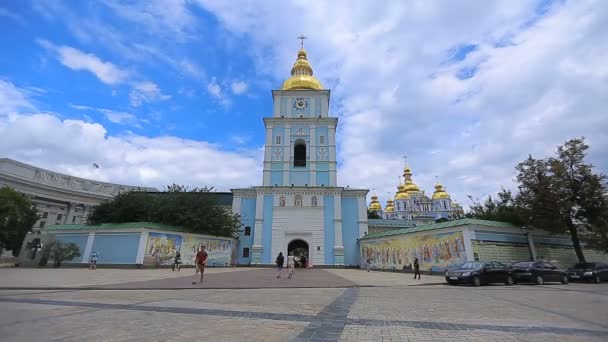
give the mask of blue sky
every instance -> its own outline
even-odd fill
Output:
[[[454,199],[468,205],[468,194],[480,199],[499,190],[501,186],[513,189],[514,165],[531,154],[537,157],[550,156],[558,145],[571,138],[585,136],[592,148],[588,159],[602,172],[608,172],[608,118],[607,45],[608,1],[462,1],[458,2],[386,1],[382,7],[371,1],[242,1],[180,0],[125,1],[103,0],[99,1],[7,1],[0,4],[0,155],[60,172],[117,183],[162,187],[173,182],[193,186],[213,186],[220,190],[260,184],[264,133],[262,118],[272,114],[271,89],[278,89],[288,75],[299,45],[296,37],[302,32],[310,38],[305,43],[315,74],[332,93],[331,114],[340,118],[337,138],[340,185],[376,189],[383,203],[396,189],[405,154],[414,173],[414,181],[431,193],[437,175]]]

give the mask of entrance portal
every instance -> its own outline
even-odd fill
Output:
[[[297,267],[306,267],[309,262],[309,246],[307,242],[303,240],[299,239],[295,239],[288,244],[288,255],[293,254],[296,260]]]

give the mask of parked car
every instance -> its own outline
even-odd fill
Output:
[[[572,268],[568,270],[568,276],[571,281],[575,281],[582,280],[590,282],[599,283],[602,281],[608,281],[608,263],[592,263],[579,263],[575,264]]]
[[[494,283],[503,283],[507,285],[511,285],[514,283],[514,279],[508,268],[502,263],[495,261],[488,261],[484,262],[478,261],[466,262],[457,269],[446,271],[445,277],[447,282],[452,285],[459,284],[470,284],[474,286],[479,286],[483,284]]]
[[[530,261],[526,262],[520,262],[512,264],[512,275],[514,276],[515,282],[531,282],[540,285],[544,284],[546,282],[560,282],[563,284],[568,284],[568,276],[565,271],[561,270],[547,262],[543,261]]]

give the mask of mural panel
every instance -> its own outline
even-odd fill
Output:
[[[361,251],[362,261],[361,265],[365,265],[365,261],[369,256],[373,266],[402,269],[411,267],[415,257],[418,257],[421,269],[427,270],[433,267],[444,267],[451,264],[466,262],[466,256],[462,232],[454,232],[450,233],[445,233],[420,236],[409,236],[405,235],[373,241],[361,241]]]
[[[175,250],[181,250],[182,246],[182,235],[151,232],[149,234],[144,257],[144,264],[154,264],[158,253],[160,257],[160,265],[172,265]]]
[[[200,246],[204,245],[208,254],[208,266],[213,266],[214,264],[218,266],[224,266],[230,263],[232,251],[232,240],[213,239],[190,236],[186,236],[181,250],[182,260],[183,264],[194,264],[194,260]]]

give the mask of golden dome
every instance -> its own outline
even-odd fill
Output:
[[[313,76],[313,71],[307,59],[307,52],[303,48],[298,51],[298,57],[292,68],[291,73],[292,76],[283,83],[282,90],[291,90],[304,89],[319,90],[323,88],[319,80]]]
[[[450,197],[441,184],[437,183],[435,186],[435,190],[432,197],[433,200],[442,199],[450,199]]]
[[[387,204],[384,211],[387,212],[394,212],[394,208],[393,201],[391,200],[387,200]]]
[[[370,210],[377,211],[382,210],[381,205],[378,201],[378,198],[374,193],[371,198],[371,202],[369,208]]]
[[[409,194],[406,192],[405,187],[402,183],[398,187],[398,191],[395,197],[395,200],[399,200],[408,199],[410,198]]]
[[[405,183],[405,190],[408,194],[414,192],[420,192],[420,190],[418,186],[410,180],[407,180]]]

